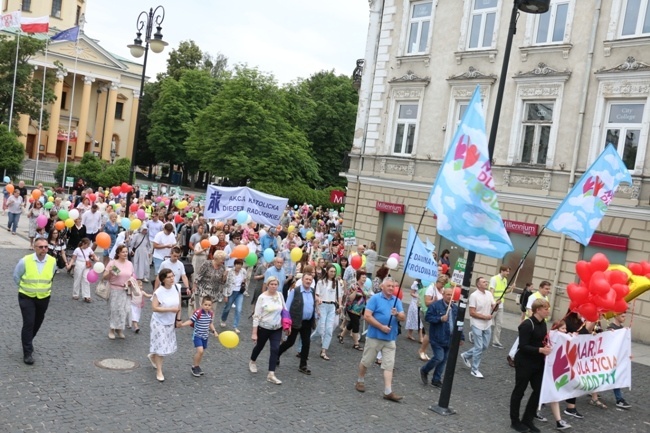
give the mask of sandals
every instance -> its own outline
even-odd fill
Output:
[[[324,360],[329,361],[330,359],[325,352],[321,352],[320,357]]]
[[[607,409],[607,406],[599,400],[596,400],[590,399],[589,402],[590,405],[598,407],[602,409]]]
[[[361,351],[365,350],[358,344],[354,344],[356,345],[353,345],[353,349],[360,351]]]
[[[299,370],[302,373],[307,375],[311,375],[311,370],[305,366],[303,367],[299,367],[298,371]]]
[[[340,333],[338,336],[338,340],[340,344],[343,344],[344,342],[344,338]]]
[[[408,340],[415,341],[417,340],[411,336],[409,336],[406,337]]]
[[[91,303],[92,301],[92,299],[90,298],[84,298],[84,302],[87,303]]]

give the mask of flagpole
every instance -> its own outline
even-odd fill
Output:
[[[39,117],[39,131],[38,136],[37,149],[35,161],[35,167],[33,177],[33,184],[36,185],[36,179],[39,161],[41,140],[42,134],[42,123],[44,108],[44,96],[46,80],[47,63],[47,59],[49,42],[49,37],[46,39],[45,56],[43,71],[42,93],[41,100],[41,105]]]
[[[79,51],[78,45],[79,35],[80,32],[77,32],[77,37],[75,41],[75,58],[74,67],[72,88],[71,95],[71,101],[69,113],[69,118],[67,132],[65,152],[64,165],[62,181],[62,187],[65,187],[65,183],[67,167],[68,157],[68,152],[70,140],[71,130],[71,125],[73,112],[74,102],[75,89]],[[79,140],[79,137],[76,138]]]
[[[17,33],[17,41],[16,50],[15,63],[13,81],[11,101],[10,106],[9,121],[8,130],[11,131],[12,129],[12,123],[14,103],[15,96],[15,92],[17,76],[17,71],[19,52],[19,44],[20,40],[21,30],[19,29]]]

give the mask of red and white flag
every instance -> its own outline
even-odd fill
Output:
[[[0,29],[12,28],[16,28],[20,27],[21,19],[21,11],[15,11],[13,12],[7,13],[0,15]]]
[[[49,16],[41,16],[43,17],[29,18],[21,18],[20,25],[22,31],[26,33],[47,33],[49,30]]]

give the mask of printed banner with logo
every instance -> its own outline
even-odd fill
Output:
[[[235,219],[240,211],[245,211],[250,215],[253,221],[263,225],[276,226],[279,222],[289,199],[274,196],[246,187],[222,187],[209,185],[206,194],[206,203],[204,215],[207,218],[222,219]]]
[[[573,336],[556,331],[551,331],[549,336],[552,352],[546,358],[545,366],[540,398],[540,404],[565,400],[569,398],[582,396],[594,392],[600,392],[616,388],[629,388],[631,384],[631,332],[628,327],[613,331],[606,331],[593,335],[579,335]]]
[[[407,242],[406,255],[407,261],[405,270],[406,274],[413,278],[419,279],[423,281],[435,282],[438,276],[438,266],[431,253],[426,248],[424,244],[418,237],[413,227],[410,225]]]
[[[613,145],[609,144],[606,148],[579,180],[548,221],[546,228],[558,233],[564,233],[587,247],[594,232],[598,226],[609,206],[620,182],[632,183],[632,179],[629,171],[623,162]]]
[[[485,119],[482,106],[479,86],[477,86],[469,105],[455,134],[449,149],[442,163],[427,202],[427,208],[436,214],[438,234],[465,248],[487,256],[500,258],[514,249],[501,217],[488,154],[487,138],[485,128]]]

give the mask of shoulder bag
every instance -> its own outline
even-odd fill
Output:
[[[108,301],[110,297],[110,291],[111,291],[109,282],[107,280],[103,279],[97,285],[95,289],[95,294],[100,298],[104,300]]]

